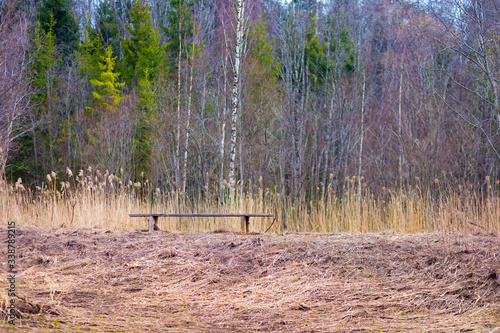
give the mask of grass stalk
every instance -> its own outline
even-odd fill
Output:
[[[231,212],[270,213],[275,215],[277,220],[270,232],[281,233],[285,231],[306,232],[345,232],[358,233],[379,232],[418,233],[427,232],[498,233],[500,229],[500,203],[498,192],[491,188],[483,195],[466,186],[445,189],[441,186],[438,193],[432,190],[432,183],[426,191],[416,186],[401,190],[382,189],[377,194],[364,187],[360,201],[354,179],[347,179],[342,193],[337,193],[328,186],[327,195],[318,195],[319,200],[303,202],[293,201],[263,187],[261,179],[247,191],[237,190],[236,199],[221,203],[220,198],[228,193],[209,192],[207,187],[203,196],[195,199],[177,191],[156,188],[145,178],[137,182],[127,181],[113,175],[89,168],[81,171],[77,176],[67,175],[66,180],[59,180],[53,172],[46,182],[32,189],[23,187],[21,179],[13,185],[4,184],[0,191],[1,221],[15,221],[22,224],[53,227],[84,227],[113,229],[146,229],[146,219],[128,217],[132,213],[227,213]],[[219,230],[239,231],[239,220],[232,218],[162,218],[159,223],[162,230],[189,232],[199,232]],[[265,231],[273,219],[253,218],[251,222],[251,231]]]

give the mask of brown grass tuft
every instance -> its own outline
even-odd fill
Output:
[[[498,275],[499,238],[491,235],[466,235],[451,233],[405,235],[393,233],[365,234],[350,234],[286,233],[281,235],[221,233],[184,233],[128,231],[82,228],[46,228],[19,226],[17,239],[19,272],[17,285],[22,319],[18,321],[19,327],[29,325],[33,332],[47,331],[51,323],[60,323],[60,331],[135,331],[144,332],[181,331],[197,332],[270,331],[301,332],[305,330],[318,332],[383,331],[423,332],[428,330],[450,332],[470,331],[487,332],[497,328],[500,311],[500,282]],[[5,292],[7,280],[0,280],[0,286]],[[1,230],[0,239],[6,240],[6,230]],[[6,249],[1,247],[0,256],[5,257]]]

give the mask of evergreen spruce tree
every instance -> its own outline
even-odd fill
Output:
[[[305,47],[305,55],[307,67],[306,71],[309,75],[311,80],[317,85],[321,85],[325,83],[324,78],[326,71],[327,62],[326,55],[326,42],[320,42],[319,37],[317,33],[317,24],[316,19],[312,19],[311,24],[308,25],[306,34]]]
[[[123,61],[124,67],[123,71],[125,80],[131,89],[136,88],[139,101],[137,105],[138,113],[135,129],[134,142],[134,163],[133,167],[136,174],[143,172],[148,174],[151,156],[151,137],[152,125],[156,120],[154,111],[157,107],[154,92],[154,81],[160,71],[164,71],[164,57],[165,47],[160,45],[160,38],[158,30],[152,26],[150,21],[151,15],[150,8],[147,2],[143,4],[141,0],[134,0],[130,13],[130,22],[126,27],[130,34],[130,38],[122,39],[124,55]]]
[[[19,140],[19,150],[18,159],[12,162],[11,172],[25,179],[29,178],[40,177],[51,168],[54,167],[57,158],[55,152],[55,145],[57,133],[57,121],[53,115],[53,110],[58,103],[58,97],[57,93],[58,79],[56,69],[61,59],[57,58],[56,37],[54,33],[54,27],[56,23],[54,16],[50,14],[45,28],[37,21],[32,37],[31,68],[31,82],[33,89],[31,98],[33,114],[33,129]]]
[[[162,68],[164,47],[159,45],[160,39],[159,34],[157,29],[152,27],[150,20],[151,16],[150,9],[148,3],[144,4],[139,0],[134,0],[130,14],[130,23],[126,27],[132,37],[123,40],[124,50],[124,68],[123,72],[126,83],[131,86],[135,86],[139,85],[141,81],[146,82],[152,80],[155,72]]]
[[[252,113],[246,117],[256,117],[262,121],[268,122],[257,128],[265,128],[270,125],[272,111],[277,98],[276,92],[278,83],[279,69],[280,64],[276,60],[276,55],[273,46],[274,41],[269,41],[266,24],[261,18],[250,28],[249,35],[250,47],[248,64],[251,69],[247,72],[249,83],[244,85],[243,89],[246,93],[247,97],[247,104],[252,105],[251,109],[255,110],[255,113],[260,113],[259,117]],[[250,120],[253,123],[258,120]]]
[[[103,46],[95,32],[90,25],[90,21],[89,18],[86,27],[83,38],[79,46],[79,51],[76,52],[79,66],[78,66],[81,77],[82,75],[88,82],[92,79],[95,79],[100,72],[99,65],[103,56],[105,56],[105,51]]]
[[[55,72],[56,67],[61,60],[57,58],[56,51],[56,37],[54,33],[54,29],[56,22],[53,15],[49,14],[49,20],[45,29],[39,21],[36,26],[33,41],[32,66],[32,82],[35,89],[35,101],[39,103],[51,95],[57,80]]]
[[[167,16],[168,22],[168,26],[163,28],[167,39],[166,49],[169,56],[169,65],[172,70],[172,74],[177,72],[177,123],[175,163],[175,177],[177,185],[181,185],[180,172],[180,162],[181,158],[180,153],[181,129],[181,106],[182,102],[181,85],[182,60],[186,58],[188,54],[188,39],[192,36],[193,30],[193,23],[191,9],[193,3],[189,0],[172,0],[171,5],[172,9],[168,11]],[[184,178],[183,184],[186,183]]]
[[[170,4],[172,9],[167,12],[168,26],[164,27],[163,28],[167,41],[166,48],[166,52],[170,55],[169,60],[169,67],[173,73],[177,71],[179,53],[181,53],[183,58],[186,58],[188,53],[187,51],[188,45],[187,41],[192,38],[194,21],[193,19],[192,8],[193,4],[192,0],[172,0]]]
[[[102,42],[103,46],[112,46],[113,48],[114,55],[121,57],[122,54],[120,36],[120,27],[115,16],[119,14],[114,11],[112,0],[103,0],[100,4],[97,10],[96,28],[96,32]],[[118,7],[118,12],[120,9]]]
[[[122,92],[120,89],[126,84],[118,82],[118,78],[119,74],[114,71],[116,57],[113,57],[112,46],[105,47],[105,55],[101,57],[99,65],[100,72],[95,79],[91,79],[90,83],[97,88],[92,94],[101,106],[106,109],[111,111],[117,109],[120,102],[128,98],[128,95],[120,96]]]
[[[40,28],[46,31],[48,31],[50,25],[51,15],[56,23],[51,28],[55,36],[57,49],[65,56],[70,55],[74,49],[76,49],[78,45],[79,35],[79,27],[71,9],[69,1],[65,0],[43,0],[37,12],[37,18],[40,23]]]

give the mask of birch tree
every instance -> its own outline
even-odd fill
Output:
[[[235,170],[236,149],[237,141],[238,113],[240,104],[241,66],[242,55],[245,47],[244,42],[249,29],[245,17],[245,0],[236,0],[236,41],[234,53],[233,71],[234,73],[231,102],[231,135],[230,142],[229,165],[229,191],[230,199],[234,198],[235,189],[236,185]]]
[[[190,125],[192,109],[193,89],[193,80],[195,63],[195,59],[198,58],[200,53],[203,49],[203,45],[198,45],[195,43],[195,39],[197,32],[196,24],[193,24],[193,39],[191,42],[190,53],[190,65],[189,84],[188,93],[187,112],[186,129],[185,140],[184,157],[183,176],[183,180],[182,191],[186,193],[187,175],[187,171],[188,167],[187,163],[188,159],[189,141],[190,135]]]
[[[147,2],[144,3],[140,0],[134,0],[130,13],[130,22],[126,27],[131,37],[122,40],[124,53],[124,66],[123,77],[125,81],[129,85],[129,89],[136,89],[138,98],[137,108],[138,116],[136,119],[134,140],[135,146],[134,152],[135,158],[134,166],[138,174],[144,172],[149,173],[151,164],[152,146],[151,138],[152,124],[155,121],[152,112],[156,107],[156,102],[153,87],[153,81],[164,68],[164,46],[160,46],[160,38],[158,29],[153,27],[151,20],[151,11]]]
[[[354,99],[351,95],[356,89],[356,83],[354,79],[356,69],[359,65],[360,60],[355,46],[349,35],[349,28],[348,12],[335,8],[329,8],[326,19],[324,33],[326,52],[325,50],[326,65],[323,90],[325,95],[325,107],[324,123],[325,145],[323,149],[324,162],[323,175],[323,187],[325,188],[329,178],[331,177],[330,186],[334,187],[338,180],[343,163],[347,162],[353,134],[353,114],[355,109],[349,106],[348,101]],[[323,199],[327,192],[323,189]]]
[[[185,179],[181,180],[181,136],[183,128],[181,111],[182,109],[182,83],[181,76],[183,68],[183,64],[182,60],[187,56],[189,47],[188,40],[191,36],[193,31],[193,21],[191,8],[193,5],[192,1],[186,0],[173,0],[171,3],[172,8],[167,15],[169,26],[164,28],[167,39],[167,51],[171,56],[171,68],[176,69],[177,83],[177,121],[176,146],[174,159],[175,167],[175,181],[179,189],[184,191],[185,187],[180,183],[185,184]],[[177,59],[174,64],[173,59]]]

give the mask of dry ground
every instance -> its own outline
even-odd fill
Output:
[[[66,331],[97,332],[357,332],[500,332],[500,237],[493,235],[425,234],[412,235],[392,234],[305,234],[289,233],[282,235],[255,234],[245,235],[227,232],[199,233],[182,233],[131,231],[111,231],[99,229],[39,228],[17,225],[17,264],[19,268],[17,284],[17,309],[22,319],[17,319],[17,330],[40,332]],[[6,232],[5,227],[1,232],[0,262],[6,262]],[[7,285],[6,277],[1,279],[4,310]],[[4,322],[0,327],[0,331],[8,327]]]

